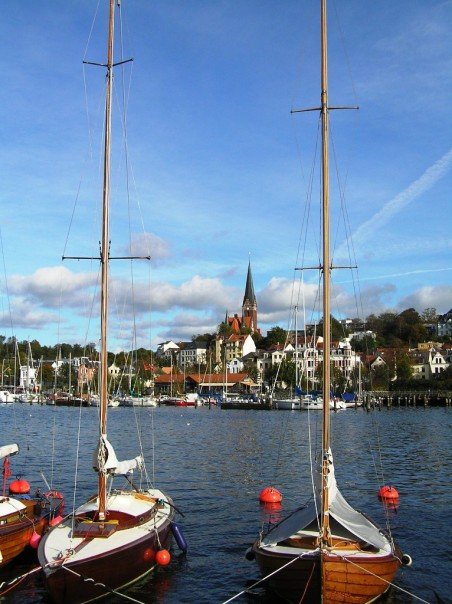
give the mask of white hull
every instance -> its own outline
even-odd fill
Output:
[[[280,400],[276,400],[274,401],[274,405],[275,409],[282,410],[300,410],[301,408],[301,403],[300,399],[284,399]]]
[[[129,398],[119,399],[119,406],[136,407],[157,407],[157,402],[154,398],[150,397],[127,397]]]

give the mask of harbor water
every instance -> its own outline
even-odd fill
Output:
[[[138,428],[148,472],[155,485],[171,496],[181,515],[176,519],[188,543],[188,552],[184,556],[173,543],[171,564],[158,569],[124,593],[138,602],[169,604],[195,603],[222,603],[258,581],[259,575],[255,562],[246,560],[245,554],[271,513],[273,521],[307,501],[310,495],[310,466],[309,443],[318,450],[320,443],[320,412],[258,411],[163,407],[134,409],[119,407],[108,411],[108,436],[120,459],[135,457],[140,451],[137,438]],[[351,505],[365,512],[384,528],[389,519],[392,533],[401,549],[413,558],[413,566],[401,568],[396,578],[396,586],[381,600],[388,603],[451,602],[451,535],[449,513],[451,495],[450,408],[394,408],[371,411],[350,409],[332,414],[332,440],[338,486]],[[35,487],[46,490],[40,471],[52,486],[65,494],[67,512],[96,491],[97,481],[91,462],[97,436],[97,409],[16,404],[0,405],[1,445],[18,442],[21,452],[11,459],[12,475],[22,475]],[[24,604],[49,602],[40,572],[35,572],[0,598],[0,602]],[[258,504],[259,492],[266,486],[275,486],[283,494],[282,509],[270,512]],[[3,591],[10,580],[36,567],[36,560],[22,559],[0,572]],[[378,500],[377,492],[382,483],[394,485],[400,494],[399,508],[387,510]],[[266,604],[279,602],[260,584],[233,601]],[[107,602],[126,602],[123,598],[108,596]]]

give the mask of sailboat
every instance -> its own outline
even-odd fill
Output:
[[[7,484],[11,475],[10,464],[10,457],[19,453],[19,446],[15,443],[8,445],[0,446],[0,460],[3,460],[3,479],[2,494],[0,498],[0,568],[13,560],[29,546],[36,548],[41,535],[53,522],[61,519],[64,507],[64,498],[58,491],[50,490],[42,492],[38,489],[34,495],[30,495],[30,484],[21,476],[16,477]]]
[[[46,583],[53,602],[86,602],[116,593],[122,595],[118,590],[134,582],[148,573],[159,563],[168,563],[170,541],[175,529],[173,525],[175,510],[171,499],[157,488],[141,488],[129,477],[134,470],[144,470],[144,461],[141,455],[129,460],[119,461],[107,435],[108,376],[107,355],[109,261],[110,144],[111,138],[111,117],[114,62],[113,58],[115,14],[115,0],[109,0],[108,34],[106,72],[102,229],[100,252],[101,272],[100,328],[99,433],[93,457],[93,467],[98,476],[97,493],[80,506],[61,523],[52,529],[41,542],[38,551],[39,561],[44,571]],[[114,489],[112,483],[114,477],[120,477],[128,486]]]
[[[362,604],[372,602],[388,590],[399,567],[410,558],[403,555],[390,536],[384,532],[366,516],[348,504],[337,486],[330,442],[330,352],[331,345],[330,292],[329,206],[328,139],[327,57],[326,46],[326,0],[321,0],[321,101],[320,105],[322,138],[322,259],[324,342],[322,430],[322,450],[313,473],[313,496],[307,506],[298,508],[283,520],[259,536],[246,557],[255,558],[270,588],[286,601],[295,603],[320,602],[324,604],[341,603]]]

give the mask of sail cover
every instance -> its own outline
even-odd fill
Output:
[[[0,447],[0,459],[1,459],[8,456],[9,455],[13,455],[19,452],[19,448],[17,444],[11,444],[9,445],[5,445]]]
[[[98,472],[102,471],[111,475],[124,475],[132,472],[136,469],[142,469],[144,462],[143,458],[141,455],[129,460],[119,461],[111,444],[107,439],[105,435],[101,435],[98,445],[93,456],[93,468]]]
[[[330,517],[334,518],[341,526],[357,538],[379,549],[390,549],[390,545],[384,533],[362,514],[351,507],[347,502],[338,489],[335,477],[333,459],[330,450],[328,456],[329,472],[328,476],[329,498],[329,509]],[[313,498],[306,507],[297,509],[293,513],[278,524],[262,539],[262,545],[272,546],[306,529],[311,524],[310,530],[316,530],[320,525],[321,503],[321,469],[319,464],[315,473],[314,484],[315,492]]]

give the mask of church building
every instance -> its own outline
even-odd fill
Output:
[[[243,300],[241,318],[237,313],[230,317],[226,312],[226,317],[225,321],[231,328],[234,333],[238,334],[245,330],[252,334],[260,333],[257,322],[257,303],[253,283],[250,260],[249,262],[246,283],[244,296]]]

